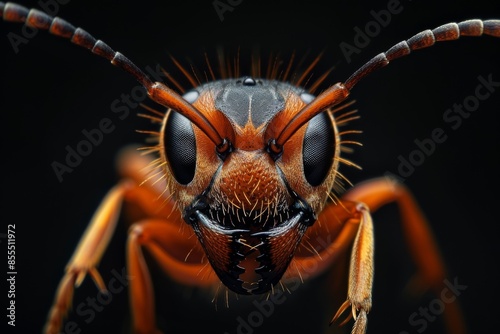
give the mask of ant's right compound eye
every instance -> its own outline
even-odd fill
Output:
[[[167,162],[175,179],[182,185],[188,185],[193,179],[195,174],[196,164],[196,156],[197,152],[195,134],[191,123],[187,118],[172,110],[169,115],[164,128],[164,145]]]
[[[188,119],[177,112],[171,111],[165,124],[163,140],[167,162],[176,181],[183,185],[189,184],[194,178],[196,166],[196,140],[192,124]],[[192,90],[183,95],[183,99],[192,104],[199,98],[199,91]]]

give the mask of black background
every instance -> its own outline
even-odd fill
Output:
[[[137,85],[133,79],[107,62],[64,40],[41,31],[15,54],[7,36],[10,31],[21,35],[20,25],[2,22],[0,26],[1,81],[2,185],[2,233],[6,234],[7,224],[16,223],[16,327],[7,332],[40,333],[64,267],[101,198],[117,180],[114,167],[114,155],[125,144],[143,142],[144,136],[134,132],[148,123],[132,115],[121,121],[109,109],[112,102]],[[363,167],[362,171],[344,167],[342,171],[354,183],[390,172],[397,174],[400,155],[407,158],[416,148],[413,140],[429,138],[433,128],[444,128],[448,137],[405,181],[416,197],[430,220],[449,270],[449,277],[468,287],[459,297],[471,333],[483,333],[496,327],[498,310],[498,237],[494,231],[498,219],[498,115],[500,103],[499,89],[454,131],[442,120],[444,111],[474,94],[479,75],[500,81],[500,41],[489,36],[445,43],[413,54],[366,78],[351,92],[362,117],[351,126],[364,131],[358,138],[363,144],[350,158]],[[220,20],[211,2],[145,1],[130,4],[117,1],[72,1],[58,9],[57,15],[84,29],[126,55],[142,68],[159,64],[176,73],[168,57],[169,53],[185,63],[188,58],[201,64],[204,51],[213,52],[219,45],[232,52],[240,45],[242,53],[258,45],[265,55],[267,50],[280,51],[286,59],[294,49],[299,56],[309,52],[309,61],[322,50],[326,52],[315,71],[316,76],[335,65],[329,83],[345,80],[352,72],[376,54],[424,29],[470,18],[500,18],[500,11],[492,1],[457,2],[401,1],[403,10],[348,63],[339,48],[341,42],[353,44],[355,27],[363,28],[373,18],[369,11],[386,9],[388,1],[371,1],[368,5],[350,1],[319,3],[312,1],[243,1]],[[369,332],[416,333],[419,328],[409,324],[408,317],[420,307],[428,306],[435,297],[430,296],[407,302],[400,295],[414,268],[407,254],[395,205],[390,205],[374,214],[376,234],[376,266],[373,309],[369,316]],[[175,332],[192,332],[206,328],[218,333],[236,333],[236,316],[250,313],[215,311],[209,297],[195,303],[185,298],[189,289],[162,287],[161,307],[167,313],[159,317]],[[254,334],[291,329],[296,333],[325,328],[331,314],[323,311],[314,297],[322,294],[307,285],[255,330]],[[116,127],[71,174],[65,174],[63,182],[58,181],[51,166],[52,161],[64,161],[66,144],[74,147],[84,137],[80,131],[94,129],[103,117],[112,118]],[[122,332],[128,321],[127,291],[113,296],[113,301],[88,325],[82,317],[72,316],[84,333]],[[109,281],[111,269],[121,271],[125,264],[124,250],[126,231],[119,228],[100,266],[105,282]],[[89,279],[75,294],[75,306],[98,293]],[[440,333],[444,331],[440,317],[428,324],[425,333]],[[3,311],[8,301],[5,290],[0,293]],[[36,1],[22,1],[23,5],[39,8]],[[5,239],[1,239],[2,251],[6,254]]]

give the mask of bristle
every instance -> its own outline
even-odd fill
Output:
[[[149,134],[153,135],[160,136],[160,132],[156,131],[148,130],[136,130],[136,132],[145,134]]]
[[[171,55],[170,56],[170,57],[175,66],[183,73],[186,78],[190,83],[193,87],[196,87],[198,82],[180,63]]]
[[[342,180],[348,184],[348,185],[352,187],[353,185],[351,181],[340,172],[338,170],[335,175],[339,177],[335,179],[341,181]],[[337,185],[343,188],[343,184],[341,183],[340,183]]]
[[[142,146],[137,148],[137,151],[160,151],[161,149],[162,148],[158,145],[154,145],[156,146]]]
[[[225,56],[223,50],[220,48],[218,48],[217,51],[217,57],[219,64],[219,70],[221,79],[225,79],[228,78],[228,74],[226,68]]]
[[[301,244],[303,247],[310,251],[312,255],[317,256],[320,260],[324,260],[323,259],[319,253],[316,249],[311,243],[309,240],[305,239],[304,238],[304,243]]]
[[[210,62],[208,56],[208,55],[205,51],[205,61],[209,72],[212,80],[215,81],[216,79],[216,77],[214,73]]]
[[[295,57],[295,51],[293,51],[293,52],[288,63],[288,65],[281,79],[282,81],[286,81],[288,80]]]
[[[358,115],[350,117],[335,120],[337,121],[337,126],[342,126],[350,122],[351,121],[361,118],[359,117],[361,116]]]
[[[363,169],[360,166],[349,160],[341,157],[337,157],[336,160],[346,165],[356,168],[360,170]]]
[[[153,114],[158,116],[163,119],[165,117],[166,113],[153,108],[142,103],[141,102],[140,106]]]
[[[343,140],[339,142],[339,145],[347,145],[351,144],[352,145],[363,146],[362,143],[361,143],[357,141],[345,140]]]
[[[152,136],[145,138],[145,142],[148,144],[159,144],[160,140],[160,137],[158,136]]]
[[[154,150],[152,149],[157,150],[158,150],[161,148],[157,145],[153,146],[142,146],[137,148],[137,151]]]
[[[195,85],[192,86],[195,87],[196,87],[202,84],[202,82],[199,78],[197,74],[196,69],[193,64],[190,65],[191,69],[192,73],[193,73],[193,77],[195,78],[197,84]]]
[[[182,85],[165,70],[162,67],[161,69],[162,73],[166,76],[169,81],[182,93],[184,93],[186,90]]]
[[[344,130],[346,131],[339,132],[339,136],[341,137],[348,134],[360,134],[363,132],[360,130]]]
[[[323,53],[322,51],[313,61],[302,74],[299,78],[294,84],[297,86],[301,86],[306,77],[308,77],[311,72],[313,69],[317,64],[322,57]]]
[[[155,123],[162,123],[163,119],[158,117],[146,114],[140,113],[136,115],[139,117],[144,118],[145,118],[150,120]]]
[[[272,66],[272,61],[274,58],[273,52],[272,51],[269,55],[268,63],[267,65],[265,78],[267,79],[271,78]]]
[[[347,112],[345,112],[340,115],[336,116],[336,120],[339,121],[344,119],[354,117],[351,115],[355,115],[358,111],[357,109],[354,109]]]
[[[148,163],[142,170],[146,170],[149,169],[149,173],[153,171],[166,165],[167,163],[161,158],[156,158]]]
[[[331,191],[327,191],[327,196],[330,201],[334,204],[336,205],[341,202],[339,200],[335,192],[330,190]],[[328,226],[327,224],[324,226]],[[335,181],[336,183],[336,180]],[[319,220],[318,221],[319,223]]]
[[[277,54],[274,58],[274,60],[271,71],[269,79],[274,80],[278,78],[278,74],[281,63],[279,54]]]
[[[158,177],[159,173],[160,175],[161,173],[160,178],[165,178],[166,176],[163,170],[160,170],[155,173],[151,175],[150,175],[143,180],[140,184],[140,186],[141,186],[148,182],[153,178]],[[152,184],[153,185],[157,183],[158,181],[159,180],[155,180]]]
[[[315,81],[308,89],[311,94],[313,94],[329,75],[333,70],[333,67],[328,70]]]
[[[341,145],[339,145],[339,149],[341,153],[351,154],[355,151],[354,150],[353,148]]]
[[[334,114],[338,112],[339,111],[343,110],[352,105],[356,102],[356,100],[352,100],[340,105],[333,109],[330,109],[330,113],[331,112]],[[354,110],[352,110],[356,112],[357,110],[358,109]]]
[[[294,259],[292,259],[292,263],[294,264],[296,271],[299,277],[302,284],[304,283],[304,280],[302,275],[297,264],[297,261]]]

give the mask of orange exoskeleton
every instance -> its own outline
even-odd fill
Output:
[[[348,296],[331,321],[336,321],[344,312],[348,312],[345,322],[354,317],[353,333],[365,333],[367,325],[367,316],[371,308],[371,293],[374,269],[374,245],[371,213],[388,202],[396,202],[401,210],[403,223],[411,236],[408,240],[412,254],[425,283],[437,292],[441,291],[445,270],[426,220],[406,187],[389,178],[374,179],[339,194],[348,181],[338,170],[340,163],[353,164],[341,156],[343,146],[358,143],[343,138],[351,132],[338,130],[355,116],[345,110],[351,89],[368,74],[415,50],[432,46],[435,42],[454,40],[462,36],[500,36],[500,20],[473,20],[446,24],[432,30],[426,30],[374,57],[344,82],[335,84],[316,96],[300,86],[301,79],[291,83],[286,72],[279,80],[261,77],[258,71],[233,78],[216,79],[195,87],[182,95],[159,82],[154,82],[127,58],[93,36],[61,19],[11,3],[0,3],[0,13],[5,21],[20,22],[68,39],[102,57],[129,73],[143,85],[151,99],[167,109],[166,114],[153,112],[149,117],[160,125],[157,145],[146,149],[157,155],[152,159],[131,151],[121,156],[121,166],[125,179],[111,189],[96,212],[67,267],[58,289],[45,329],[46,333],[58,333],[70,306],[74,288],[89,274],[101,290],[105,288],[97,266],[113,234],[123,200],[139,206],[146,217],[130,227],[127,245],[128,272],[134,277],[130,284],[130,300],[134,331],[138,333],[159,333],[155,317],[154,291],[143,254],[145,249],[168,275],[185,284],[210,287],[221,283],[237,294],[264,294],[272,290],[287,275],[295,275],[305,261],[315,261],[315,276],[333,264],[340,254],[351,248]],[[451,332],[461,333],[462,319],[458,304],[452,303],[445,310],[447,325]],[[328,233],[334,236],[329,245],[314,245],[314,236]],[[195,238],[186,237],[179,227],[187,225]],[[211,271],[201,279],[199,273],[203,270]]]

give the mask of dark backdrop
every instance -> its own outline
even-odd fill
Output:
[[[136,81],[105,61],[66,41],[41,32],[14,51],[7,37],[10,31],[22,36],[21,26],[1,22],[0,26],[2,155],[2,238],[7,232],[6,223],[16,223],[16,328],[7,332],[36,333],[40,331],[64,268],[92,213],[108,189],[117,182],[114,166],[114,154],[125,144],[143,142],[144,136],[133,132],[147,123],[133,115],[120,121],[111,110],[112,102],[135,87]],[[495,328],[498,311],[498,238],[493,229],[498,222],[498,115],[500,100],[499,88],[454,130],[442,119],[445,111],[475,95],[480,76],[500,81],[500,41],[489,36],[445,43],[401,59],[363,81],[351,92],[361,116],[351,127],[364,130],[358,138],[363,144],[350,158],[363,167],[362,171],[342,166],[342,171],[354,183],[389,172],[397,175],[401,160],[417,154],[415,140],[429,139],[434,128],[443,128],[447,138],[412,171],[403,176],[429,218],[449,269],[449,279],[467,287],[459,297],[471,332],[478,333]],[[363,29],[374,18],[372,12],[388,8],[388,1],[372,1],[369,5],[350,1],[324,3],[312,1],[243,1],[219,17],[212,2],[146,1],[125,4],[119,1],[72,1],[58,8],[57,15],[85,29],[134,60],[139,67],[160,65],[177,74],[167,55],[171,54],[181,61],[203,62],[203,51],[214,53],[218,45],[232,52],[240,47],[243,54],[258,45],[264,55],[277,50],[286,58],[295,50],[309,61],[324,50],[324,56],[314,72],[316,76],[334,66],[328,84],[343,80],[371,57],[419,31],[449,22],[472,18],[500,18],[500,10],[490,1],[459,2],[401,1],[402,10],[348,61],[340,47],[341,43],[355,45],[355,28]],[[416,333],[420,326],[412,326],[408,319],[412,313],[433,303],[435,296],[407,301],[400,295],[414,270],[407,254],[398,219],[397,207],[390,205],[374,215],[376,234],[376,267],[373,310],[369,317],[369,333]],[[245,318],[255,307],[242,312],[214,311],[209,299],[189,300],[185,297],[199,293],[175,287],[168,281],[161,290],[162,320],[180,333],[211,328],[218,333],[237,333],[238,316]],[[305,286],[253,333],[291,330],[301,332],[323,328],[330,316],[314,298],[322,293]],[[51,166],[53,161],[64,161],[66,145],[74,146],[84,138],[81,130],[95,128],[103,117],[111,118],[117,127],[60,183]],[[89,325],[83,317],[71,316],[84,333],[121,332],[128,322],[127,292],[117,293]],[[126,231],[119,228],[100,267],[106,283],[112,276],[112,270],[121,271],[125,264],[124,248]],[[75,295],[75,306],[98,294],[89,279]],[[441,316],[428,323],[425,333],[443,333]],[[38,7],[37,1],[21,1],[25,6]],[[7,306],[6,291],[2,291],[2,310]],[[2,239],[2,253],[6,254],[6,241]]]

